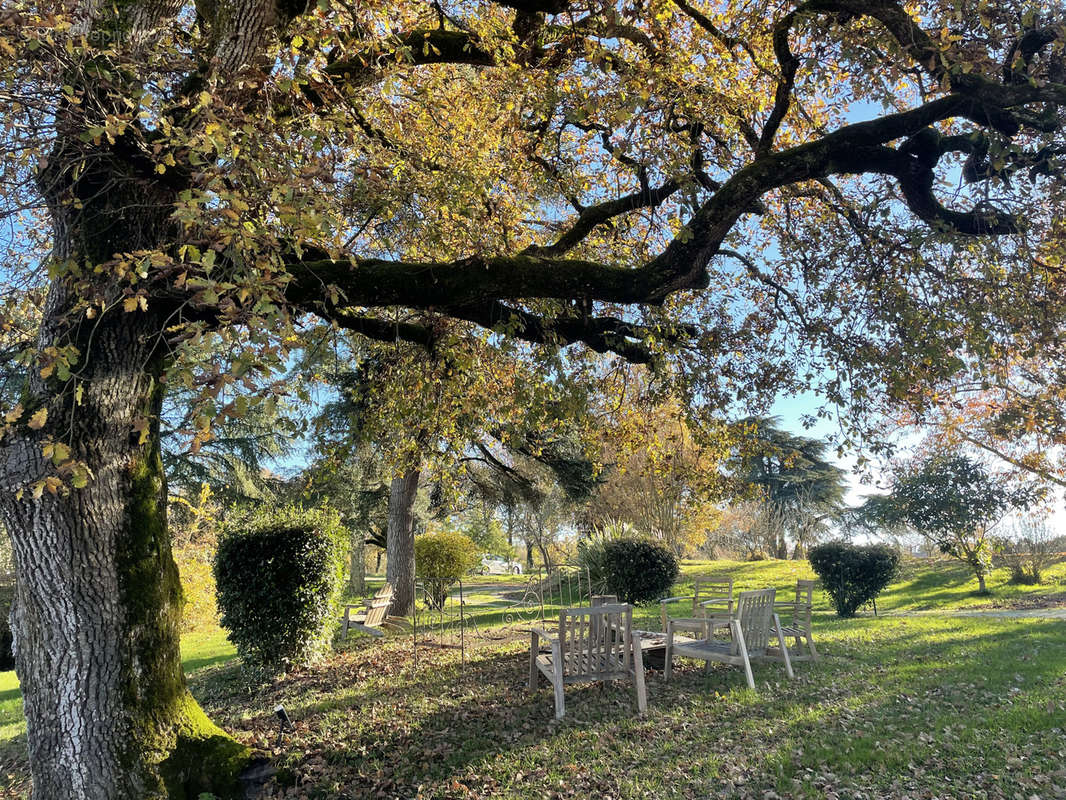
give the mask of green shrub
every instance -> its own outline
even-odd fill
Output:
[[[899,574],[901,559],[898,551],[886,545],[857,546],[838,541],[818,545],[810,549],[808,559],[813,569],[820,579],[826,592],[830,597],[840,617],[853,617],[860,606],[871,601]]]
[[[273,673],[310,662],[324,650],[331,632],[344,569],[343,550],[346,533],[336,512],[289,507],[257,513],[223,529],[214,566],[221,621],[246,666]]]
[[[428,601],[433,608],[442,609],[449,590],[467,573],[480,563],[477,545],[467,536],[457,532],[443,531],[444,532],[425,534],[415,538],[415,551],[416,574],[422,579]]]
[[[622,539],[602,543],[606,590],[615,595],[623,602],[638,604],[652,602],[666,595],[679,573],[678,560],[671,549],[660,543],[638,539]]]

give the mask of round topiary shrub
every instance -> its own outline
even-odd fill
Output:
[[[901,557],[898,551],[886,545],[857,546],[838,541],[818,545],[810,549],[808,559],[813,569],[821,580],[825,591],[830,596],[839,617],[853,617],[860,606],[873,600],[896,576],[900,570]]]
[[[310,662],[326,648],[335,618],[335,607],[342,581],[344,529],[336,512],[289,507],[257,513],[223,529],[214,565],[220,621],[246,665],[256,670],[278,672]]]
[[[468,537],[458,532],[444,531],[443,532],[426,534],[416,537],[414,544],[415,552],[416,574],[422,579],[429,604],[436,609],[442,609],[449,590],[454,585],[467,573],[480,563],[476,544]]]
[[[622,539],[603,543],[603,559],[607,591],[618,596],[621,602],[637,604],[652,602],[666,595],[679,573],[679,565],[675,554],[665,545],[652,541],[637,539]]]

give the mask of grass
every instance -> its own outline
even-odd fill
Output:
[[[1045,572],[1043,584],[1029,586],[1009,583],[1009,570],[1002,567],[993,570],[986,580],[991,596],[977,595],[978,583],[969,569],[959,561],[946,558],[931,560],[912,559],[905,561],[902,573],[877,599],[878,613],[896,613],[934,610],[943,611],[1023,605],[1026,599],[1058,595],[1061,602],[1066,604],[1066,557],[1060,555]],[[796,579],[816,578],[807,561],[767,560],[756,562],[711,561],[685,561],[682,566],[683,579],[702,574],[721,573],[732,575],[737,591],[772,586],[786,594],[790,593]]]
[[[244,742],[273,752],[279,771],[273,797],[340,798],[385,797],[458,798],[462,797],[773,798],[1066,798],[1066,623],[1057,620],[976,618],[900,612],[962,609],[990,602],[972,595],[977,583],[947,562],[916,565],[879,600],[881,615],[838,621],[820,596],[814,626],[823,661],[796,665],[797,679],[789,682],[777,663],[756,666],[757,691],[747,690],[740,670],[683,662],[676,680],[664,684],[660,672],[649,672],[649,714],[637,718],[632,687],[622,684],[567,687],[567,718],[556,723],[546,682],[533,695],[526,692],[528,642],[520,626],[500,627],[504,611],[488,604],[499,597],[479,589],[466,598],[481,633],[468,633],[465,652],[420,645],[415,663],[409,634],[377,642],[355,637],[322,663],[263,686],[248,686],[222,633],[216,629],[185,637],[182,651],[192,690],[210,714]],[[0,672],[0,797],[26,797],[24,728],[14,675]],[[728,569],[740,589],[769,585],[784,588],[807,573],[806,563],[686,563],[685,576]],[[1007,588],[998,572],[990,582],[1000,602],[1063,592],[1062,584]],[[296,728],[275,751],[277,728],[272,708],[283,702]],[[1060,582],[1066,575],[1061,562],[1048,575]]]

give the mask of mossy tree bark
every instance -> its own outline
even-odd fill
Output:
[[[165,307],[124,309],[122,288],[76,265],[101,263],[114,253],[156,248],[174,234],[168,221],[174,189],[126,173],[101,155],[90,168],[83,150],[60,141],[40,179],[54,228],[52,263],[57,276],[50,287],[36,344],[40,352],[72,350],[78,354],[76,368],[66,380],[31,369],[23,396],[27,414],[43,414],[0,448],[0,518],[11,533],[18,580],[12,615],[16,669],[21,683],[35,800],[134,800],[197,797],[202,791],[229,798],[240,795],[239,773],[248,765],[250,752],[211,723],[187,690],[179,653],[181,586],[168,539],[165,477],[160,453],[159,424],[163,396]],[[93,314],[86,314],[85,296],[99,298]]]
[[[251,753],[211,723],[187,690],[179,656],[181,589],[166,530],[166,490],[156,422],[142,436],[129,434],[137,416],[157,421],[162,392],[158,361],[148,370],[135,369],[147,354],[136,334],[112,328],[99,337],[82,402],[64,422],[73,428],[78,452],[94,476],[85,488],[35,494],[31,486],[3,494],[0,507],[4,523],[12,533],[19,580],[12,614],[16,668],[22,685],[35,799],[44,800],[196,797],[202,791],[237,797],[239,774]],[[28,442],[22,450],[28,475],[48,472],[36,442]]]

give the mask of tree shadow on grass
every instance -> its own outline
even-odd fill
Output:
[[[479,653],[466,668],[427,655],[420,670],[406,670],[385,683],[350,684],[344,694],[290,695],[290,713],[301,721],[301,731],[282,760],[281,780],[334,789],[340,797],[397,796],[462,794],[459,785],[497,796],[539,795],[563,780],[571,792],[627,794],[670,774],[687,783],[683,795],[715,792],[755,781],[769,787],[790,780],[817,761],[871,786],[884,784],[911,759],[955,759],[952,742],[939,742],[937,727],[946,718],[982,733],[986,715],[1007,714],[1062,673],[1066,660],[1061,623],[1001,626],[994,635],[981,635],[965,622],[945,621],[933,629],[860,632],[873,639],[827,648],[856,655],[797,665],[797,681],[789,682],[778,664],[756,666],[757,692],[746,690],[740,670],[716,669],[706,676],[698,662],[688,662],[668,685],[649,674],[650,715],[638,719],[632,685],[620,683],[567,686],[565,720],[555,722],[550,688],[542,680],[536,693],[526,693],[528,662],[521,643],[509,644],[505,652]],[[891,752],[873,745],[879,738],[904,737],[907,745]],[[967,685],[983,676],[979,698]]]
[[[187,677],[191,673],[206,667],[210,667],[228,662],[237,660],[238,656],[234,653],[226,653],[212,656],[188,659],[182,662],[183,669]]]

